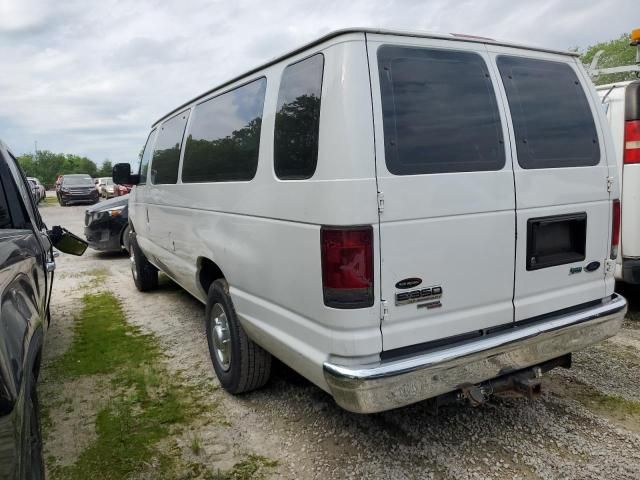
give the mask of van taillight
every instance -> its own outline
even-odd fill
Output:
[[[624,149],[624,163],[629,164],[640,163],[640,120],[630,120],[625,122]]]
[[[620,240],[621,209],[620,202],[618,199],[614,199],[612,205],[612,231],[611,242],[610,259],[617,259]]]
[[[374,298],[373,291],[373,230],[371,226],[365,227],[321,227],[321,253],[323,292],[325,305],[336,308],[360,308],[372,306]]]

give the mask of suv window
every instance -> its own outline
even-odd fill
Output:
[[[141,158],[139,170],[139,185],[142,185],[146,184],[147,178],[147,174],[149,162],[152,156],[155,141],[157,134],[157,129],[153,129],[149,135]]]
[[[182,181],[186,183],[203,182],[246,181],[253,179],[257,170],[261,127],[266,87],[266,78],[261,78],[206,101],[196,106],[193,113],[194,117],[190,126],[186,144],[182,172]]]
[[[384,133],[385,159],[388,170],[394,175],[406,175],[498,170],[504,168],[505,158],[502,131],[497,101],[486,63],[479,54],[469,52],[385,45],[378,49],[378,58]]]
[[[565,63],[510,56],[500,56],[496,62],[505,88],[513,122],[517,150],[518,164],[526,169],[590,166],[597,165],[600,159],[598,139],[593,116],[583,89],[573,69]]]
[[[282,75],[277,104],[276,112],[274,138],[274,167],[276,175],[282,179],[309,179],[314,173],[317,165],[321,99],[324,59],[323,54],[318,54],[286,67]]]
[[[159,130],[151,164],[151,183],[156,184],[173,184],[177,183],[180,152],[185,128],[189,114],[188,110],[177,115],[163,123]]]

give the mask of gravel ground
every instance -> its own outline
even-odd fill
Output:
[[[626,326],[616,338],[574,355],[572,370],[558,370],[546,375],[541,399],[495,399],[478,408],[458,406],[445,407],[435,415],[423,403],[389,412],[367,416],[348,413],[336,406],[331,397],[284,366],[279,366],[269,384],[260,391],[233,398],[220,389],[209,360],[203,321],[204,307],[164,276],[157,291],[145,294],[137,292],[130,275],[128,259],[124,255],[102,254],[89,250],[81,259],[60,254],[52,304],[53,319],[46,354],[47,359],[60,354],[68,344],[71,315],[78,307],[82,293],[78,288],[86,272],[106,268],[106,287],[120,298],[130,322],[157,336],[165,351],[170,371],[179,372],[190,382],[210,385],[210,403],[220,405],[229,427],[194,425],[192,431],[202,439],[202,455],[214,468],[228,468],[242,452],[252,451],[279,461],[273,478],[310,479],[314,478],[469,479],[636,479],[640,478],[640,405],[640,308],[635,299]],[[47,225],[61,224],[81,235],[84,207],[44,206],[41,210]],[[49,455],[60,454],[60,445],[73,442],[77,427],[56,430],[48,436],[45,446]],[[606,395],[619,400],[603,404],[596,401]],[[634,405],[634,413],[620,406],[623,398],[625,406]]]

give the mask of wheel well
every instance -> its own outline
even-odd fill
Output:
[[[128,226],[131,232],[131,230],[132,230],[129,224],[126,224],[122,229],[122,230],[120,233],[120,243],[123,248],[125,245],[125,233],[127,229]]]
[[[198,261],[198,281],[205,294],[208,294],[209,288],[214,281],[225,277],[218,265],[209,259],[201,257]]]

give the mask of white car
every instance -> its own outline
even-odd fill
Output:
[[[31,183],[35,184],[36,188],[35,189],[37,192],[36,198],[39,203],[42,199],[46,198],[46,190],[45,188],[39,180],[38,178],[34,177],[27,177],[28,181]]]
[[[115,185],[112,178],[106,177],[97,178],[96,187],[98,190],[100,196],[107,199],[113,197],[115,189]]]
[[[135,184],[129,202],[133,278],[140,291],[156,288],[160,269],[206,305],[207,336],[214,369],[223,387],[231,393],[247,392],[268,382],[272,354],[329,393],[347,410],[366,413],[391,409],[433,397],[482,403],[492,391],[513,390],[532,395],[539,393],[541,373],[557,366],[570,366],[570,353],[616,334],[626,312],[626,300],[614,293],[619,191],[614,144],[595,90],[575,54],[468,36],[355,29],[332,33],[233,79],[174,109],[152,125],[137,175],[125,163],[114,168],[115,183]]]
[[[617,175],[621,180],[621,202],[622,216],[620,236],[620,243],[621,253],[618,257],[616,268],[616,278],[630,284],[640,284],[640,80],[604,85],[597,87],[598,92],[601,97],[612,132],[616,153]]]

